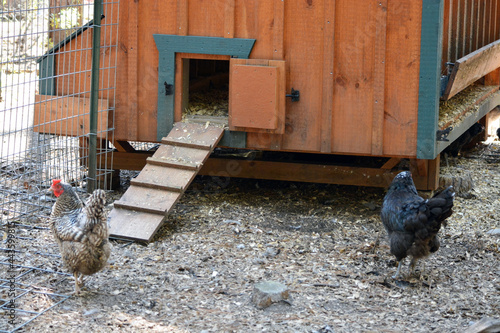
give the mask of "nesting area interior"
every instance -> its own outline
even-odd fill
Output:
[[[201,122],[205,123],[208,121],[213,124],[228,125],[228,109],[229,87],[229,61],[223,60],[200,59],[184,58],[182,66],[183,73],[182,96],[182,121],[187,122]]]

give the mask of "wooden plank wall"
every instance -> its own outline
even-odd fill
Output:
[[[500,39],[500,0],[445,0],[444,14],[442,68],[443,74],[447,74],[447,69],[446,62],[453,63],[458,59],[461,58],[486,45]]]
[[[395,0],[368,2],[360,0],[353,1],[341,0],[336,2],[335,24],[334,75],[332,135],[332,151],[337,152],[382,155],[414,156],[416,152],[416,136],[418,97],[418,85],[420,42],[421,3],[417,1],[412,2]]]
[[[82,97],[43,95],[35,95],[34,122],[33,131],[41,133],[70,136],[82,136],[90,132],[90,99]],[[108,134],[109,122],[109,102],[105,99],[98,99],[98,117],[97,138],[106,138]]]
[[[64,95],[84,97],[86,98],[90,97],[90,93],[92,33],[92,29],[87,29],[79,36],[60,48],[55,57],[55,76],[56,94],[60,96]],[[100,78],[99,87],[99,98],[105,99],[109,101],[110,107],[114,107],[115,102],[113,89],[115,85],[116,49],[116,44],[118,32],[118,4],[104,4],[105,17],[102,21],[101,36]]]
[[[257,40],[250,56],[253,59],[286,60],[286,93],[292,88],[300,90],[300,102],[294,103],[286,99],[285,134],[247,133],[247,146],[252,148],[320,152],[413,157],[416,153],[416,130],[417,122],[420,40],[421,1],[382,0],[378,1],[354,0],[315,0],[293,1],[271,0],[200,0],[124,1],[120,2],[119,49],[118,59],[119,65],[115,129],[115,139],[122,140],[156,141],[157,83],[158,54],[152,34],[169,34],[237,38],[253,38]]]
[[[372,152],[372,135],[377,153],[382,154],[382,137],[380,132],[383,128],[383,121],[385,63],[384,59],[386,47],[385,42],[387,19],[387,1],[376,2],[372,1],[363,6],[364,1],[337,1],[335,13],[335,19],[334,75],[332,137],[332,146],[334,151],[360,153]]]
[[[416,156],[418,111],[418,96],[420,65],[420,52],[422,12],[422,1],[411,1],[389,0],[387,18],[386,64],[385,93],[385,110],[383,136],[383,154],[387,156],[407,156],[412,157]]]

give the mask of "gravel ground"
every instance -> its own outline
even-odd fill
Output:
[[[230,179],[222,186],[209,177],[200,177],[196,179],[150,245],[113,241],[113,251],[108,268],[86,279],[83,296],[70,298],[27,325],[23,332],[114,332],[372,332],[459,332],[484,317],[499,317],[500,294],[499,236],[487,232],[499,227],[500,175],[499,167],[500,143],[496,141],[487,145],[483,144],[468,157],[459,158],[457,167],[443,168],[442,174],[471,173],[475,188],[467,197],[456,197],[454,212],[446,228],[441,231],[441,250],[418,264],[416,274],[408,275],[408,260],[403,268],[403,277],[395,281],[391,277],[396,268],[379,215],[384,189],[374,188],[253,180]],[[17,235],[29,240],[19,241],[17,260],[33,266],[38,265],[64,273],[58,253],[49,230],[18,226]],[[288,286],[291,298],[289,303],[279,303],[263,310],[257,309],[250,301],[254,284],[266,280],[278,281]],[[60,294],[69,294],[73,289],[73,278],[58,274],[35,274],[27,283],[35,288]],[[41,309],[55,302],[55,298],[41,295],[30,300],[32,308]],[[47,227],[47,221],[43,218],[38,221],[20,221],[25,224]],[[109,196],[115,201],[123,192],[113,192]]]

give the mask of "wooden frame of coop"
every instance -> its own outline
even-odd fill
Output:
[[[475,122],[488,120],[488,112],[500,104],[499,84],[500,50],[500,0],[369,0],[216,0],[212,1],[192,0],[140,1],[119,0],[119,13],[109,14],[105,5],[103,20],[117,20],[119,34],[112,37],[119,47],[100,51],[118,52],[116,102],[100,95],[102,105],[110,105],[115,114],[101,113],[100,126],[114,129],[114,169],[142,169],[152,153],[134,150],[130,141],[161,142],[178,122],[214,124],[225,128],[218,147],[269,152],[290,153],[286,159],[264,158],[239,158],[215,157],[206,160],[196,173],[203,174],[387,187],[402,159],[408,159],[418,189],[435,189],[438,185],[440,152]],[[57,74],[67,74],[67,82],[79,82],[91,79],[79,72],[87,68],[71,68],[59,61],[66,49],[77,49],[81,34],[92,33],[89,28],[66,41],[40,59],[41,84],[35,111],[35,131],[54,134],[57,121],[48,126],[41,120],[49,118],[67,122],[63,116],[74,112],[59,102],[57,110],[45,101],[52,95],[65,96],[84,104],[88,96],[77,91],[78,84],[58,85]],[[220,96],[227,109],[220,114],[189,114],[196,95]],[[100,85],[104,93],[110,82],[101,79]],[[82,50],[80,57],[90,56],[90,50]],[[74,62],[89,67],[91,62]],[[114,77],[115,73],[107,73],[103,78]]]

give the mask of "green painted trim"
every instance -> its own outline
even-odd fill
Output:
[[[56,52],[81,34],[89,28],[93,26],[95,20],[91,20],[85,24],[63,40],[49,50],[43,55],[36,60],[39,65],[39,95],[55,95],[55,56]],[[101,14],[100,18],[103,19],[105,16]]]
[[[226,38],[214,37],[187,36],[167,35],[153,34],[153,35],[159,54],[158,77],[157,125],[157,139],[159,141],[169,133],[173,126],[174,120],[174,98],[175,92],[170,95],[165,95],[165,82],[174,86],[175,90],[175,53],[193,53],[202,54],[225,55],[238,58],[248,58],[255,42],[255,39]]]
[[[55,54],[50,54],[43,58],[39,63],[39,95],[55,95],[55,71],[54,73],[55,68],[54,64],[55,60]]]
[[[89,28],[93,26],[93,24],[94,20],[91,20],[79,28],[63,40],[49,50],[43,55],[37,59],[38,63],[42,62],[45,58],[53,54],[63,47],[72,40]],[[102,13],[101,18],[102,19],[105,17]]]
[[[418,108],[417,154],[418,159],[433,159],[437,157],[436,132],[438,129],[439,105],[441,85],[440,79],[442,46],[443,24],[444,0],[422,0],[422,23],[421,40],[420,63],[419,97]]]
[[[218,146],[234,148],[246,148],[246,143],[247,133],[245,132],[233,131],[225,130],[223,136],[220,141],[219,140]]]

